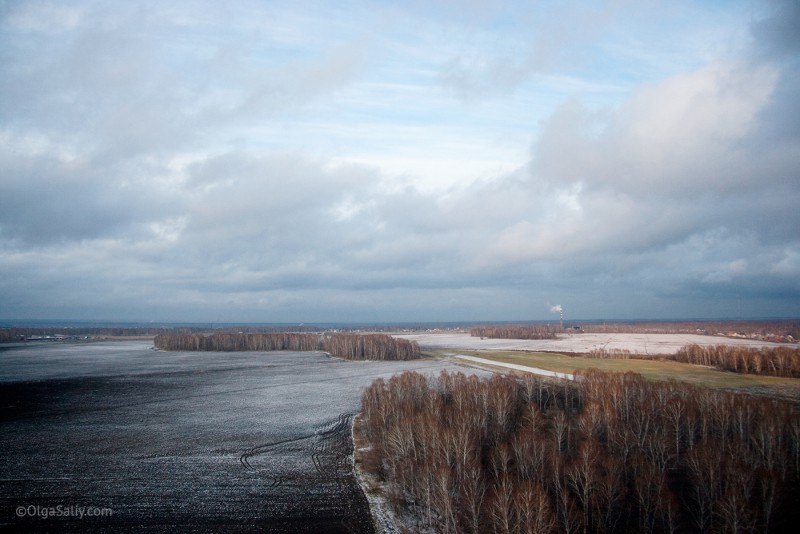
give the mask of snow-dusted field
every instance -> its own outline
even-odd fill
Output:
[[[79,344],[47,344],[0,348],[0,509],[0,530],[80,532],[107,527],[150,532],[201,531],[230,532],[372,532],[367,503],[353,476],[348,422],[360,408],[361,391],[375,379],[411,369],[434,374],[457,365],[447,361],[377,362],[349,362],[310,352],[232,353],[154,352],[149,341]],[[113,510],[111,517],[40,517],[58,506],[107,508]],[[17,507],[25,507],[26,517],[19,517]]]
[[[353,476],[348,422],[359,409],[362,390],[375,379],[410,369],[437,375],[444,368],[483,373],[450,360],[399,362],[348,362],[315,352],[225,353],[156,352],[147,341],[0,346],[0,510],[0,529],[71,532],[109,528],[153,532],[192,531],[283,532],[372,532],[367,503]],[[536,341],[482,339],[455,333],[400,335],[428,348],[526,350],[581,352],[599,348],[654,354],[671,353],[687,343],[762,346],[770,344],[747,340],[689,335],[574,334],[554,340]],[[111,517],[66,516],[82,507],[113,510]]]
[[[446,332],[448,333],[429,333],[399,334],[395,336],[417,341],[421,347],[434,349],[447,348],[467,350],[521,350],[567,352],[588,352],[594,349],[625,350],[635,353],[656,355],[661,354],[675,354],[682,346],[691,344],[706,345],[718,345],[722,344],[754,347],[775,346],[779,344],[754,340],[687,334],[600,334],[588,333],[560,334],[557,339],[547,340],[518,340],[471,337],[468,333]],[[787,345],[794,347],[798,345]]]

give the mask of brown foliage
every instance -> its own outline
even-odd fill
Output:
[[[4,343],[8,342],[17,341],[20,339],[21,334],[18,334],[17,329],[13,328],[0,328],[0,343]]]
[[[800,519],[797,503],[800,493],[800,414],[793,404],[726,392],[715,392],[676,382],[649,382],[632,373],[621,375],[588,370],[574,383],[549,382],[529,376],[523,379],[497,376],[482,380],[459,373],[442,373],[437,379],[410,372],[375,382],[365,391],[362,402],[365,433],[382,461],[370,464],[389,484],[399,506],[411,506],[422,512],[424,523],[441,532],[571,532],[782,531]]]
[[[409,360],[419,357],[419,348],[416,342],[410,341],[405,339],[395,338],[385,334],[337,334],[326,334],[322,341],[323,350],[336,357],[354,360]]]
[[[510,339],[529,339],[533,340],[544,339],[556,339],[556,333],[561,329],[547,325],[497,325],[495,326],[481,326],[470,329],[470,335],[473,337],[480,337]]]
[[[689,345],[681,348],[674,357],[676,361],[700,365],[712,366],[722,370],[739,373],[796,378],[800,378],[800,349],[779,346],[762,348],[742,347],[727,345],[705,346]]]

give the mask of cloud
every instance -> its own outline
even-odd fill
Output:
[[[623,189],[633,195],[658,193],[684,195],[699,188],[726,191],[753,184],[747,172],[747,148],[737,145],[755,131],[755,117],[768,103],[776,85],[777,73],[773,67],[715,63],[686,74],[677,75],[637,91],[620,109],[608,112],[593,112],[574,101],[567,102],[551,118],[537,148],[535,165],[545,178],[554,182],[581,182],[593,190],[608,187]]]
[[[676,76],[635,93],[620,109],[598,114],[571,100],[550,118],[536,147],[531,170],[531,186],[553,191],[554,198],[570,198],[558,211],[558,216],[523,240],[531,244],[531,257],[543,257],[571,250],[573,255],[598,250],[636,250],[680,241],[703,228],[727,226],[755,231],[766,238],[776,220],[797,221],[786,190],[796,189],[785,181],[792,165],[783,153],[763,152],[754,141],[759,133],[758,116],[769,104],[778,78],[774,68],[713,64],[688,74]],[[760,208],[762,203],[771,205],[769,219],[739,219],[740,210],[749,207],[753,213],[768,213]]]
[[[617,108],[591,108],[575,97],[565,101],[544,124],[536,142],[524,187],[507,180],[496,204],[508,206],[506,221],[499,221],[487,242],[487,267],[516,264],[539,274],[540,265],[559,264],[562,277],[581,276],[602,279],[605,273],[619,272],[632,288],[642,284],[673,289],[688,299],[702,290],[736,294],[737,284],[792,299],[799,287],[789,276],[776,276],[794,264],[790,251],[798,247],[800,220],[794,203],[800,187],[796,179],[798,136],[784,129],[775,143],[766,140],[775,136],[771,110],[789,105],[787,86],[798,87],[791,68],[743,54],[740,59],[719,60],[640,88]],[[475,190],[474,201],[490,207],[495,197]],[[528,209],[514,210],[519,203],[527,204]],[[587,283],[574,277],[576,287]]]
[[[162,7],[140,2],[119,11],[104,3],[20,3],[3,11],[0,46],[0,296],[6,316],[183,320],[365,320],[518,319],[542,314],[541,303],[556,296],[574,317],[725,315],[736,302],[744,315],[795,313],[800,296],[800,247],[798,94],[800,78],[792,36],[775,30],[794,8],[782,3],[755,22],[736,19],[753,37],[710,59],[706,48],[692,56],[691,37],[729,22],[696,17],[690,38],[675,27],[698,13],[690,10],[666,19],[664,32],[626,55],[618,50],[654,29],[650,18],[620,8],[596,13],[573,5],[536,12],[535,21],[512,9],[479,4],[461,17],[450,16],[448,7],[404,6],[343,18],[320,3],[297,8],[244,3],[226,10],[203,3]],[[622,72],[667,57],[643,45],[675,37],[680,57],[632,78]],[[558,39],[544,42],[555,15],[573,25]]]
[[[621,5],[612,2],[600,7],[590,7],[578,2],[565,2],[559,3],[543,2],[528,12],[510,14],[500,13],[498,24],[504,27],[509,37],[498,43],[495,34],[468,27],[462,45],[443,66],[440,73],[441,82],[461,97],[467,99],[491,97],[507,94],[530,80],[533,76],[569,71],[571,67],[583,62],[592,47],[619,17]]]
[[[3,22],[6,28],[4,66],[0,76],[6,97],[0,105],[0,117],[15,127],[15,134],[45,135],[52,144],[108,164],[128,158],[169,156],[176,151],[196,150],[213,138],[220,142],[240,135],[243,127],[285,115],[349,84],[357,74],[365,54],[358,35],[329,46],[319,54],[287,60],[273,50],[282,46],[277,35],[254,33],[250,39],[198,17],[187,17],[135,2],[114,10],[101,2],[97,4],[55,7],[48,3],[18,5]],[[245,4],[225,16],[235,29],[254,6]],[[68,25],[57,24],[55,30],[37,21],[56,17],[59,10],[69,10]],[[201,1],[192,7],[204,10],[208,7]],[[185,6],[183,13],[193,12]]]

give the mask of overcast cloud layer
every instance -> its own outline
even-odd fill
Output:
[[[0,2],[0,318],[248,322],[492,320],[549,319],[559,303],[569,318],[692,318],[800,316],[800,5],[797,1],[523,2],[282,2],[37,1]]]

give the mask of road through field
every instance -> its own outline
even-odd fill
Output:
[[[526,366],[471,356],[454,353],[445,353],[446,356],[470,362],[473,362],[485,365],[521,371],[538,375],[569,380],[575,380],[574,374],[561,373],[534,367]]]
[[[360,410],[361,391],[375,379],[411,369],[434,374],[457,365],[446,361],[354,362],[333,359],[319,352],[225,353],[154,352],[151,342],[127,341],[84,344],[42,344],[0,349],[0,503],[0,530],[78,532],[108,529],[143,532],[369,532],[373,531],[367,503],[353,475],[349,427],[352,416]]]

